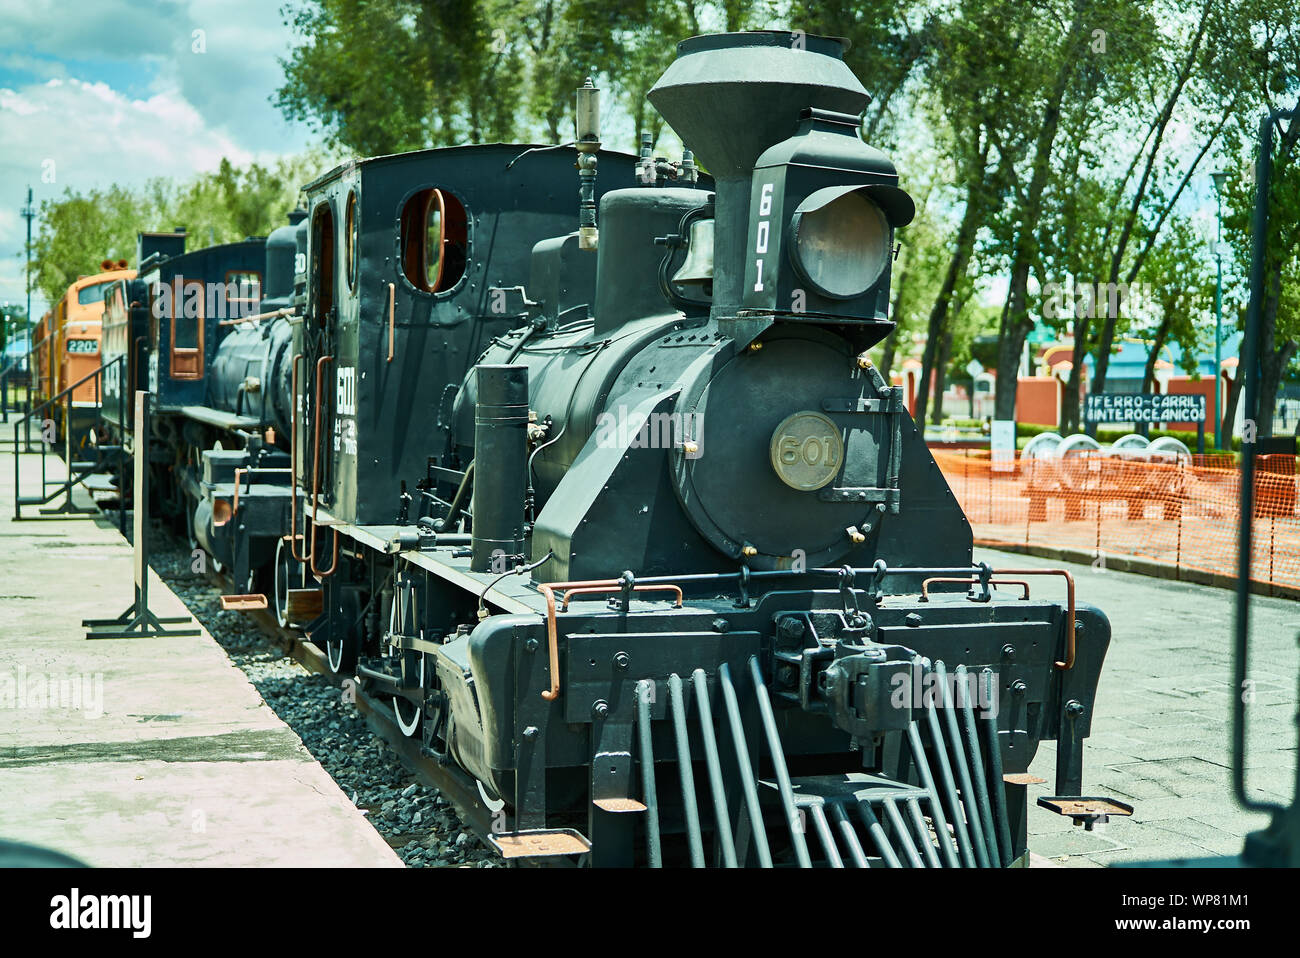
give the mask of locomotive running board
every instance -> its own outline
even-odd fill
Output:
[[[242,595],[220,595],[220,605],[223,610],[244,612],[262,610],[268,607],[267,597],[263,594],[246,594]]]

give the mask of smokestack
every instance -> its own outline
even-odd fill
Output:
[[[811,107],[860,116],[871,98],[843,60],[844,40],[789,32],[757,31],[699,36],[678,43],[678,57],[648,93],[648,99],[715,179],[716,202],[712,317],[734,316],[741,303],[753,165],[765,149],[796,134],[800,110]]]

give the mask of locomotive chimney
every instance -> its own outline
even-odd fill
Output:
[[[678,57],[648,93],[648,99],[715,179],[716,202],[712,316],[734,316],[742,300],[752,169],[764,150],[796,133],[800,110],[812,107],[860,116],[871,98],[843,60],[844,40],[790,32],[760,31],[698,36],[678,43]]]

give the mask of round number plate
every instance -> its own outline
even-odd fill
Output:
[[[790,415],[776,427],[770,442],[770,460],[775,473],[787,486],[800,491],[815,491],[825,486],[833,480],[843,465],[844,447],[839,428],[826,416],[818,412],[802,411]]]

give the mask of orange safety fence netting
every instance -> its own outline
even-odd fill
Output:
[[[1072,454],[1060,459],[1017,458],[1014,462],[992,463],[988,450],[931,451],[968,518],[978,545],[1076,550],[1105,562],[1106,557],[1134,557],[1173,567],[1232,577],[1236,576],[1240,477],[1229,456],[1211,456],[1153,461],[1107,449]],[[1297,514],[1296,456],[1278,455],[1256,458],[1254,535],[1251,579],[1263,583],[1300,589],[1300,518]]]

